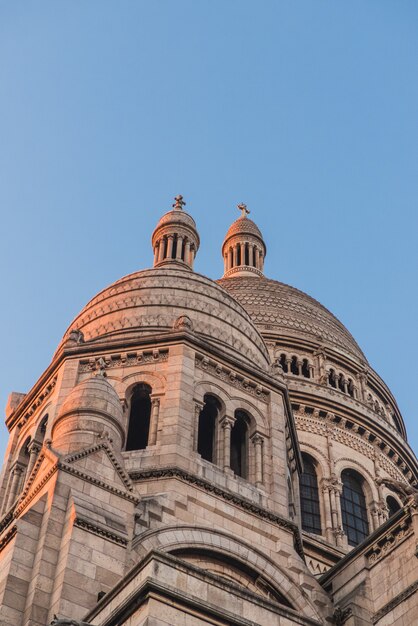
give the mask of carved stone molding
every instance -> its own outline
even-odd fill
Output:
[[[105,355],[98,357],[80,360],[79,367],[79,373],[98,371],[102,368],[106,370],[118,367],[118,368],[155,363],[160,363],[168,360],[168,350],[164,350],[154,349],[155,350],[127,352]]]
[[[269,399],[269,391],[257,383],[210,359],[197,354],[195,362],[197,368],[209,373],[218,378],[249,394],[250,395],[259,399],[265,403],[268,403]]]
[[[177,467],[169,467],[161,469],[157,468],[131,472],[130,476],[133,481],[140,481],[153,479],[176,478],[192,484],[218,496],[248,512],[288,530],[293,533],[295,549],[304,561],[304,554],[301,536],[299,529],[293,522],[276,514],[271,511],[260,506],[251,501],[241,497],[232,492],[214,485],[213,483],[188,472]]]
[[[399,544],[413,533],[411,518],[403,518],[398,524],[382,537],[374,543],[372,547],[365,555],[368,560],[369,567],[372,567],[399,545]]]
[[[96,524],[93,524],[87,520],[77,517],[74,521],[74,526],[81,528],[93,534],[97,535],[115,543],[122,546],[127,546],[128,542],[127,538],[120,535]]]
[[[45,401],[51,394],[56,384],[57,380],[57,375],[54,378],[50,380],[48,384],[43,388],[26,412],[22,416],[18,424],[18,427],[22,427],[24,423],[28,421],[29,419]]]

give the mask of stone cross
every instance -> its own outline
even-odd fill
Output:
[[[247,205],[243,203],[241,203],[237,205],[238,210],[242,211],[241,212],[241,217],[246,217],[250,212],[251,211],[247,209]]]
[[[182,195],[178,195],[173,199],[175,199],[175,203],[172,205],[175,210],[182,210],[182,207],[186,205],[187,204],[183,201],[183,197]]]

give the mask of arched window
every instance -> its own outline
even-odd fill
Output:
[[[248,417],[243,411],[237,410],[235,413],[235,422],[231,431],[231,441],[230,462],[231,468],[235,474],[247,479],[248,473]]]
[[[355,546],[362,542],[369,534],[369,528],[367,514],[366,501],[363,489],[363,479],[358,473],[353,470],[344,470],[341,476],[343,487],[341,499],[341,504],[342,518],[344,530],[347,535],[349,545]]]
[[[199,415],[198,427],[197,450],[203,459],[211,462],[215,462],[215,439],[217,419],[220,411],[220,404],[216,398],[208,394],[204,395],[204,405]]]
[[[291,360],[290,368],[292,374],[297,375],[299,374],[299,371],[297,357],[295,356],[293,356]]]
[[[303,359],[302,364],[302,375],[306,378],[310,378],[310,376],[309,363],[307,359]]]
[[[48,419],[48,414],[46,414],[42,420],[39,427],[39,431],[42,438],[43,439],[44,439],[47,427]]]
[[[330,386],[334,388],[336,388],[337,384],[336,383],[336,378],[335,371],[332,369],[329,370],[328,381]]]
[[[391,496],[387,496],[386,503],[389,510],[389,517],[392,517],[395,513],[401,509],[401,506],[395,498]]]
[[[321,534],[321,525],[320,508],[318,486],[317,476],[314,462],[312,458],[306,454],[302,454],[303,462],[303,471],[300,477],[300,493],[302,529],[308,532],[317,534]]]
[[[285,373],[288,373],[288,367],[286,355],[283,353],[280,355],[279,362],[282,368]]]
[[[126,448],[127,451],[137,450],[146,448],[148,444],[148,440],[150,424],[151,408],[151,388],[147,385],[142,383],[135,386],[132,393],[130,411],[128,432]]]

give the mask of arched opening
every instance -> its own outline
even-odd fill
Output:
[[[249,266],[249,245],[247,242],[245,245],[245,265],[248,266]]]
[[[358,473],[353,470],[344,470],[341,475],[343,486],[341,498],[341,507],[343,527],[347,537],[349,545],[355,546],[362,542],[369,534],[369,529],[367,513],[366,501],[363,488],[364,479]]]
[[[288,368],[287,359],[285,354],[281,354],[279,360],[279,362],[282,368],[285,373],[288,373]]]
[[[331,370],[330,368],[328,378],[328,382],[331,387],[336,388],[336,379],[335,372],[332,368]]]
[[[235,413],[235,422],[231,431],[231,440],[230,465],[235,474],[244,478],[247,478],[248,472],[248,462],[247,458],[248,452],[248,417],[243,411],[237,410]]]
[[[300,477],[300,492],[302,529],[310,533],[321,534],[321,526],[320,507],[318,485],[317,475],[314,461],[308,454],[302,454],[303,464],[303,471]]]
[[[292,374],[297,375],[299,374],[298,364],[297,361],[297,357],[295,356],[293,356],[291,360],[290,369]]]
[[[303,359],[302,364],[302,375],[306,378],[310,378],[310,376],[309,363],[307,359]]]
[[[338,386],[339,390],[343,392],[345,391],[344,378],[343,374],[340,373],[339,377],[338,378]]]
[[[347,388],[348,394],[352,397],[354,397],[354,386],[353,382],[351,378],[348,379],[348,384]]]
[[[401,506],[395,498],[391,496],[386,497],[386,502],[389,512],[389,517],[391,517],[401,509]]]
[[[204,395],[204,405],[199,415],[198,426],[197,451],[203,459],[215,463],[215,441],[217,420],[220,409],[220,403],[216,398],[208,394]]]
[[[45,437],[48,421],[48,414],[46,414],[43,419],[42,419],[39,427],[39,431],[41,439],[43,440]]]
[[[129,423],[126,450],[129,451],[143,449],[147,447],[149,434],[151,411],[151,387],[146,384],[142,383],[135,386],[132,392],[131,398],[130,409]]]

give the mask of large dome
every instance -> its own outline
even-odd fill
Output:
[[[267,349],[261,336],[248,314],[238,302],[215,282],[188,269],[166,266],[133,273],[117,281],[105,289],[89,302],[71,324],[64,337],[63,342],[69,338],[72,331],[82,331],[85,342],[103,343],[113,339],[129,340],[133,338],[172,332],[177,319],[187,317],[191,320],[192,331],[205,340],[245,362],[249,361],[264,369],[269,367],[269,359]]]
[[[263,276],[257,277],[238,276],[221,279],[217,282],[239,301],[247,311],[256,325],[263,334],[270,334],[293,338],[303,338],[315,343],[323,345],[329,344],[335,349],[366,363],[366,358],[353,337],[341,322],[327,309],[317,301],[305,293],[293,287],[274,280],[268,279]]]

